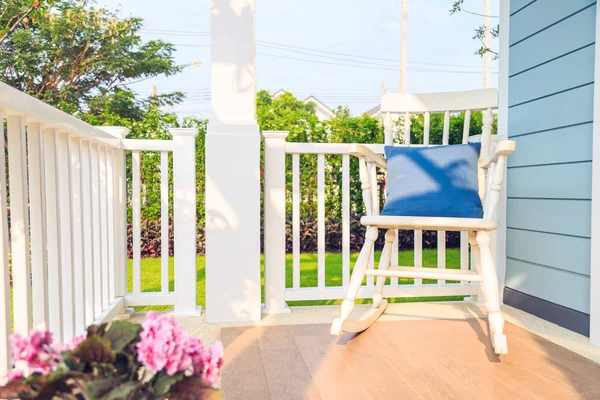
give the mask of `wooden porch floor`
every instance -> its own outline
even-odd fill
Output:
[[[505,328],[509,345],[509,354],[499,358],[494,354],[488,339],[486,321],[474,318],[463,320],[379,321],[360,335],[329,336],[329,324],[238,328],[222,328],[221,338],[225,346],[226,362],[223,373],[222,386],[226,399],[362,399],[600,399],[600,365],[521,328],[507,323]]]

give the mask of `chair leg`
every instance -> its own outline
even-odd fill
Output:
[[[471,247],[473,266],[478,275],[482,275],[481,268],[481,262],[480,249],[478,244],[476,240],[477,232],[469,232],[469,243]],[[480,290],[480,295],[477,295],[476,299],[474,299],[476,304],[483,304],[487,310],[488,305],[485,302],[485,298],[483,294],[483,290]]]
[[[481,287],[486,301],[486,305],[488,312],[488,317],[490,329],[490,337],[496,354],[507,354],[508,350],[506,337],[503,332],[504,324],[504,317],[500,309],[500,297],[495,266],[490,247],[490,238],[488,232],[484,231],[478,231],[476,237],[476,241],[479,248],[480,256],[480,272],[484,278]]]
[[[394,229],[388,229],[385,235],[385,244],[381,256],[379,263],[378,270],[386,270],[390,267],[393,245],[396,235]],[[382,276],[377,276],[375,291],[373,298],[373,307],[375,308],[379,307],[383,299],[383,289],[386,281],[386,277]]]
[[[367,313],[357,320],[349,320],[348,318],[354,309],[356,297],[364,279],[366,270],[368,266],[372,252],[374,248],[374,243],[378,235],[378,228],[374,226],[369,226],[365,236],[365,241],[354,267],[345,300],[342,302],[340,318],[335,318],[332,324],[331,335],[340,335],[344,332],[359,332],[365,330],[381,315],[388,303],[383,300],[378,308],[372,307]]]

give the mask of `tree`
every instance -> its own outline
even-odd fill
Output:
[[[53,1],[49,0],[45,1],[39,0],[5,0],[0,2],[0,44],[6,40],[14,31],[20,28],[32,26],[40,16],[47,12],[48,7],[52,5]]]
[[[86,103],[97,96],[104,96],[125,83],[160,75],[171,75],[181,71],[182,67],[175,64],[173,56],[174,46],[159,40],[144,42],[138,34],[142,27],[142,19],[133,17],[120,19],[115,12],[104,9],[96,9],[87,1],[59,0],[43,8],[37,0],[29,9],[23,5],[30,3],[25,0],[3,0],[3,29],[11,32],[0,44],[0,65],[4,66],[0,73],[3,81],[16,88],[71,113],[86,109]],[[18,22],[20,29],[12,28]]]
[[[481,45],[478,49],[475,54],[479,54],[481,56],[488,52],[492,54],[494,58],[498,58],[498,52],[493,50],[485,45],[484,40],[485,33],[486,27],[482,25],[476,28],[474,36],[471,38],[474,40],[478,40]],[[464,9],[463,6],[464,0],[455,0],[452,5],[450,12],[451,15],[461,11],[466,12],[471,14],[480,15]],[[498,38],[500,33],[499,25],[497,23],[496,26],[489,27],[490,31],[491,38]]]

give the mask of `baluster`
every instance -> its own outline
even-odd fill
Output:
[[[31,259],[33,318],[33,325],[38,329],[48,328],[48,307],[47,266],[45,212],[43,180],[43,155],[42,151],[43,135],[41,124],[31,124],[27,125],[27,131],[29,186],[30,220],[31,248]]]
[[[468,231],[460,231],[460,270],[469,270],[469,252]],[[466,281],[461,281],[461,285],[465,285]]]
[[[72,234],[72,242],[74,291],[75,321],[75,335],[85,331],[86,326],[85,307],[85,286],[83,264],[83,227],[81,189],[81,170],[80,139],[76,137],[70,137],[68,142],[70,162],[71,198]]]
[[[462,142],[463,144],[467,144],[469,142],[470,124],[471,110],[466,110],[465,113],[464,118],[463,137]]]
[[[169,164],[169,153],[165,151],[160,152],[161,192],[161,292],[165,294],[169,292],[169,172],[168,168]]]
[[[92,193],[91,199],[92,203],[92,217],[93,261],[94,287],[94,319],[100,318],[102,311],[102,257],[101,253],[100,210],[100,202],[99,165],[99,148],[97,143],[91,143],[90,150],[91,187]]]
[[[133,259],[133,293],[139,295],[141,291],[141,283],[140,279],[141,267],[141,251],[140,214],[140,151],[132,151],[132,215],[133,241],[132,245]]]
[[[114,148],[113,153],[115,162],[114,169],[115,213],[115,280],[115,296],[120,297],[125,296],[128,290],[127,286],[128,272],[127,239],[127,227],[126,172],[125,153],[122,148]],[[128,131],[124,129],[120,134],[121,140],[127,135]]]
[[[10,207],[12,270],[14,315],[14,327],[16,332],[23,335],[27,335],[32,325],[31,303],[30,266],[29,239],[29,223],[28,210],[26,152],[25,153],[26,136],[23,118],[19,116],[9,116],[7,120],[8,134]]]
[[[69,342],[75,334],[75,301],[74,297],[75,289],[73,261],[72,213],[71,204],[70,164],[69,155],[69,139],[67,134],[62,133],[58,133],[56,142],[57,156],[59,216],[60,252],[60,264],[62,281],[63,317],[63,340]]]
[[[430,113],[425,111],[424,116],[424,137],[423,142],[424,146],[429,146],[430,142]]]
[[[85,307],[85,325],[88,326],[94,322],[94,272],[92,220],[91,172],[90,165],[90,142],[86,139],[80,139],[79,143],[81,159],[81,177],[82,221],[83,265],[84,285]]]
[[[0,348],[7,349],[0,354],[0,383],[4,383],[4,378],[8,373],[12,366],[10,350],[11,348],[9,339],[11,331],[10,284],[8,254],[9,256],[8,243],[9,238],[8,227],[7,204],[6,177],[6,166],[5,162],[6,158],[5,146],[2,146],[1,152],[3,161],[0,164],[0,222],[1,226],[0,235],[0,268],[2,268],[0,275]],[[4,116],[2,110],[0,110],[0,130],[3,138],[5,134],[4,127]]]
[[[442,269],[446,269],[446,232],[442,230],[437,230],[437,268]],[[446,280],[438,280],[438,285],[445,285]]]
[[[347,154],[343,154],[342,159],[342,283],[345,288],[348,284],[350,279],[350,156]]]
[[[318,287],[321,289],[325,288],[325,212],[325,188],[324,184],[325,178],[324,173],[325,165],[324,154],[318,154],[317,178],[318,180],[317,188],[318,196],[318,271]]]
[[[55,340],[63,341],[63,335],[62,274],[61,265],[59,223],[58,188],[56,134],[54,129],[44,129],[44,182],[46,211],[45,218],[46,218],[47,242],[48,285],[49,328],[53,332]]]
[[[127,253],[127,224],[126,211],[125,154],[121,146],[121,141],[129,132],[125,127],[104,127],[103,130],[118,139],[117,147],[106,148],[107,172],[107,182],[108,230],[109,240],[108,251],[109,275],[110,281],[108,287],[110,301],[126,295],[127,291],[128,266]]]
[[[102,307],[104,311],[110,305],[109,292],[109,276],[108,253],[108,233],[107,190],[107,172],[105,146],[103,145],[98,145],[99,179],[100,218],[100,243],[101,265],[102,293]]]
[[[410,138],[411,118],[410,112],[406,112],[404,116],[404,144],[409,147],[411,143]]]
[[[422,238],[423,240],[423,235],[421,230],[414,230],[414,268],[423,268],[422,255],[423,243]],[[414,278],[414,286],[422,286],[422,278]]]
[[[108,273],[108,300],[111,304],[115,299],[115,232],[114,191],[114,164],[112,148],[107,147],[105,148],[106,170],[106,191],[107,225],[107,251]]]
[[[450,112],[446,111],[444,114],[443,136],[443,140],[442,144],[444,145],[448,145],[449,144],[449,140],[450,120]]]
[[[377,181],[376,176],[376,168],[375,164],[367,163],[367,167],[369,176],[371,192],[372,204],[371,206],[372,210],[372,215],[379,215],[380,210],[379,199],[379,193]],[[375,251],[371,251],[368,269],[375,269]],[[370,275],[371,276],[367,276],[366,282],[368,287],[374,287],[374,276]]]
[[[293,262],[292,269],[293,267],[293,289],[300,289],[300,176],[299,159],[300,155],[295,152],[292,156],[292,228]]]
[[[384,141],[385,145],[393,145],[394,141],[394,125],[395,125],[391,115],[388,111],[384,117]]]

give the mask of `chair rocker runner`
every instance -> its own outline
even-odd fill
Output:
[[[384,158],[363,145],[353,145],[350,152],[359,159],[360,176],[366,213],[360,223],[366,227],[365,241],[353,269],[346,296],[341,306],[341,316],[333,320],[331,335],[340,335],[346,332],[359,332],[368,328],[380,317],[387,307],[387,301],[383,298],[385,281],[389,277],[432,279],[478,282],[484,297],[488,315],[491,342],[496,354],[506,354],[508,350],[506,338],[503,332],[504,317],[500,309],[500,297],[495,265],[490,246],[490,232],[499,228],[494,216],[504,176],[506,157],[515,150],[515,142],[507,140],[498,142],[493,150],[489,152],[493,119],[491,105],[483,101],[483,107],[477,107],[481,102],[482,95],[489,97],[496,96],[495,90],[462,92],[463,103],[467,110],[484,109],[481,145],[477,169],[476,184],[483,211],[483,218],[422,217],[380,215],[375,167],[387,172],[388,163]],[[391,258],[398,229],[407,230],[430,230],[467,231],[473,257],[473,270],[461,270],[391,266]],[[426,112],[425,146],[428,144],[429,111],[446,113],[443,144],[448,144],[449,111],[442,111],[442,107],[456,111],[449,102],[440,101],[439,95],[453,95],[445,92],[444,94],[416,95],[399,94],[385,95],[381,105],[383,111],[387,101],[388,109],[399,103],[407,122],[411,117],[403,112],[408,107],[410,112]],[[349,318],[355,307],[355,300],[365,276],[376,276],[372,307],[358,319]],[[379,229],[386,229],[385,243],[377,269],[368,269]],[[385,125],[387,133],[394,128],[388,111]],[[410,144],[410,128],[405,125],[405,143]],[[473,104],[466,102],[464,93],[469,93]],[[468,130],[463,139],[463,143],[468,142]],[[411,102],[409,96],[420,97]],[[411,104],[418,104],[417,109],[411,108]],[[465,121],[465,131],[470,126]]]

